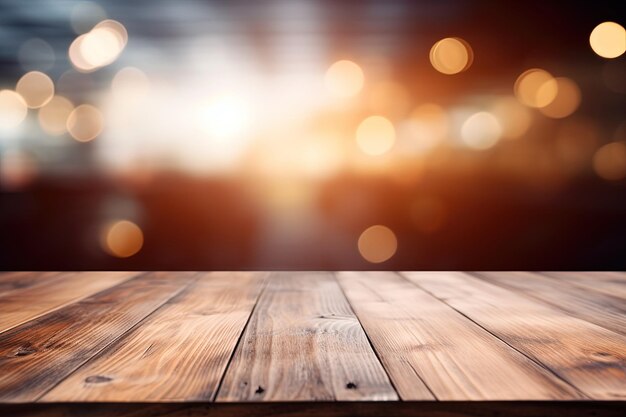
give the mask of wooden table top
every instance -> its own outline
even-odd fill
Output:
[[[8,272],[0,274],[0,409],[15,415],[87,415],[127,414],[132,415],[286,415],[433,415],[492,415],[506,409],[509,416],[540,409],[543,414],[567,415],[567,410],[620,416],[626,395],[626,272],[91,272]],[[517,401],[514,410],[501,401]],[[87,406],[85,402],[112,403]]]

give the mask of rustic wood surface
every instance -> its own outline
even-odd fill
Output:
[[[626,397],[626,274],[619,272],[336,272],[82,272],[0,272],[0,415],[104,415],[118,409],[120,415],[298,415],[430,415],[453,416],[524,415],[523,410],[542,415],[617,415]],[[139,402],[162,403],[143,407],[132,405]],[[88,408],[84,402],[98,402],[98,407]]]

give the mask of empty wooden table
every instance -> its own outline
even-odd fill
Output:
[[[536,415],[623,415],[626,387],[626,274],[621,272],[105,272],[8,272],[0,274],[0,413],[7,415],[164,415],[173,416],[217,415],[423,416]]]

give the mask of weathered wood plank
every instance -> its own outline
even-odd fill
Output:
[[[626,302],[620,298],[574,286],[560,280],[543,276],[539,274],[528,272],[510,272],[475,272],[477,276],[499,286],[523,293],[530,297],[549,304],[565,311],[571,315],[591,322],[626,336]]]
[[[217,401],[279,401],[386,400],[396,400],[397,396],[385,372],[368,342],[365,334],[332,274],[319,272],[299,273],[278,272],[272,273],[235,353],[217,397]]]
[[[455,272],[407,272],[403,274],[415,283],[473,320],[509,344],[545,366],[593,399],[626,399],[626,337],[586,321],[573,317],[545,304],[463,273]]]
[[[165,304],[138,327],[123,337],[58,385],[40,400],[44,401],[209,401],[213,399],[218,385],[256,301],[267,273],[239,272],[215,272],[203,274],[183,292]]]
[[[16,283],[24,288],[15,288],[0,295],[0,333],[40,316],[128,280],[140,273],[137,272],[66,272],[40,275],[36,273],[17,277],[18,281],[6,281]]]
[[[626,300],[626,273],[620,272],[564,272],[542,271],[542,275],[557,279],[580,287],[588,290],[600,292],[606,294]]]
[[[40,397],[84,363],[139,322],[172,297],[179,293],[189,282],[193,275],[189,273],[150,273],[133,279],[12,329],[0,335],[0,401],[9,402],[33,401]]]
[[[346,295],[403,400],[424,399],[424,382],[439,400],[558,399],[574,399],[582,397],[578,392],[551,373],[501,341],[436,298],[427,293],[396,273],[390,272],[338,272],[338,279]]]
[[[16,290],[21,290],[35,285],[60,274],[60,272],[45,272],[23,271],[16,271],[14,272],[6,272],[0,273],[0,297]]]

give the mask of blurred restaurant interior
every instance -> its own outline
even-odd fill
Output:
[[[625,15],[618,2],[407,0],[138,1],[0,0],[0,265],[2,270],[143,269],[397,269],[626,269],[626,48]]]

